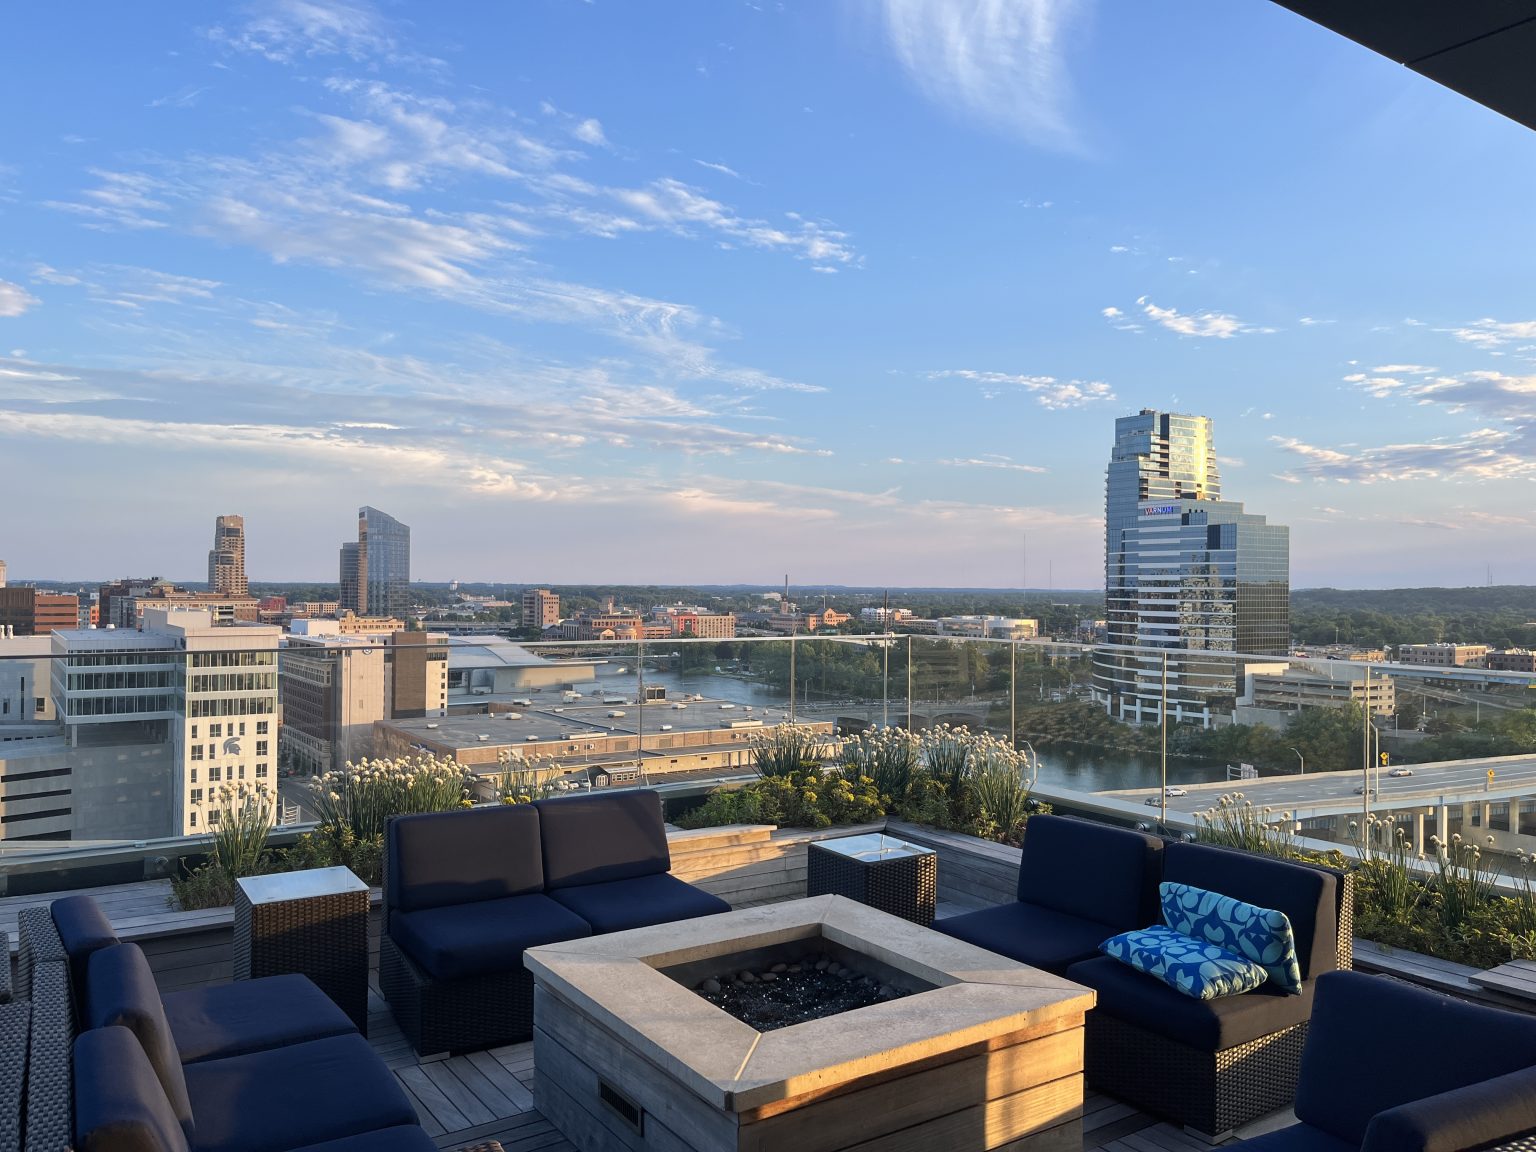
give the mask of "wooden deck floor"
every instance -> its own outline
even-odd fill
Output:
[[[413,1103],[424,1127],[441,1149],[454,1149],[488,1139],[500,1140],[506,1152],[575,1152],[575,1146],[536,1111],[533,1098],[534,1059],[531,1042],[420,1063],[376,990],[370,990],[369,1041],[396,1076]],[[1106,1096],[1089,1092],[1084,1109],[1084,1152],[1204,1152],[1211,1146],[1173,1126],[1157,1120]]]

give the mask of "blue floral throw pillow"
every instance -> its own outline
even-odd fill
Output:
[[[1301,994],[1301,976],[1291,923],[1283,912],[1259,907],[1203,889],[1179,883],[1163,882],[1159,889],[1164,921],[1172,930],[1212,944],[1262,965],[1271,981],[1290,994]]]
[[[1099,946],[1103,953],[1164,982],[1180,993],[1202,1000],[1246,992],[1265,982],[1268,973],[1262,966],[1215,945],[1203,942],[1160,925],[1111,937]]]

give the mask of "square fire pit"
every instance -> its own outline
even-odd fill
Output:
[[[1083,1019],[1095,1002],[1092,990],[838,896],[824,896],[534,948],[524,955],[535,982],[535,1096],[538,1109],[581,1149],[729,1150],[823,1152],[839,1149],[1081,1149]],[[870,976],[892,995],[868,1006],[761,1032],[715,1006],[695,990],[703,981],[808,962],[814,956]]]

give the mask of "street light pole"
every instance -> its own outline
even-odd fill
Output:
[[[1296,748],[1293,747],[1289,749],[1294,752],[1299,758],[1300,762],[1299,774],[1304,774],[1305,770],[1305,766],[1304,755]]]

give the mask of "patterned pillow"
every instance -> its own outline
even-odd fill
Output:
[[[1271,981],[1289,994],[1301,994],[1301,976],[1291,923],[1283,912],[1259,907],[1203,889],[1179,883],[1163,882],[1159,887],[1163,915],[1166,925],[1175,931],[1213,944],[1262,965]]]
[[[1127,932],[1107,939],[1099,947],[1103,953],[1164,982],[1180,993],[1201,1000],[1242,993],[1257,987],[1267,979],[1264,967],[1215,945],[1203,942],[1161,926]]]

